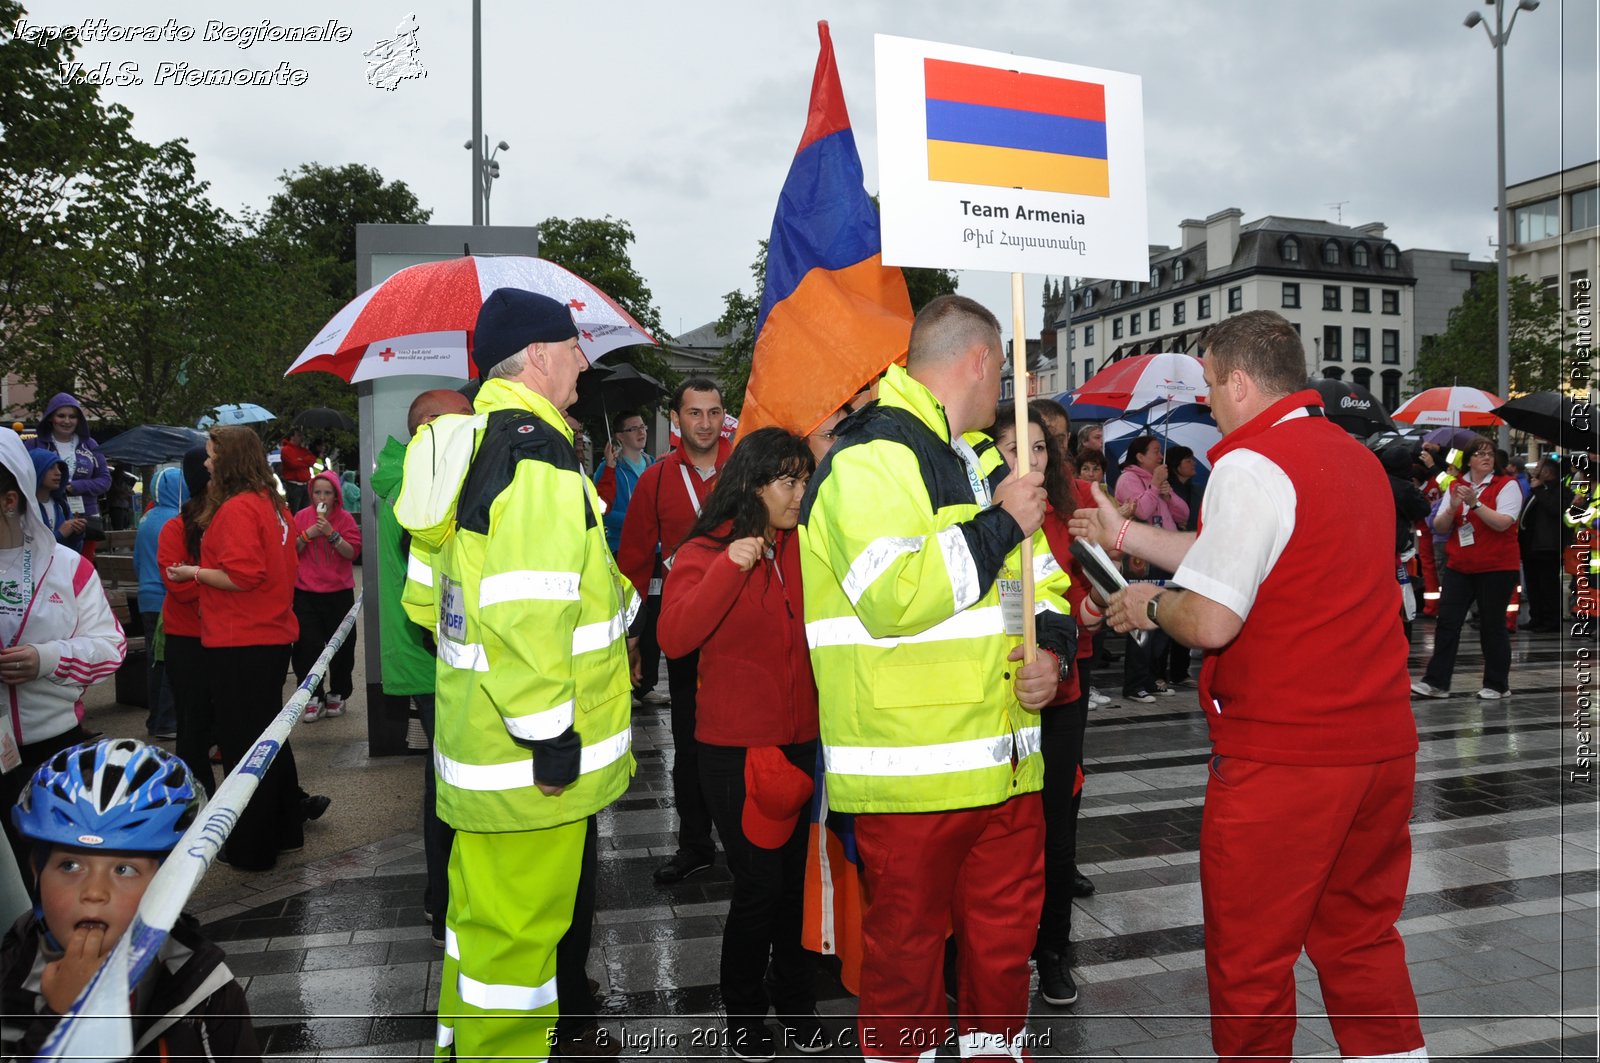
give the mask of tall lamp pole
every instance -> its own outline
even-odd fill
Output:
[[[1484,0],[1495,9],[1495,29],[1491,31],[1482,15],[1474,10],[1464,19],[1464,27],[1469,28],[1482,24],[1496,57],[1496,101],[1498,228],[1497,255],[1498,277],[1497,365],[1497,393],[1502,401],[1509,401],[1509,277],[1508,251],[1511,229],[1506,200],[1504,49],[1519,12],[1537,10],[1540,0],[1516,0],[1509,24],[1504,19],[1505,0]],[[1498,430],[1498,446],[1509,453],[1509,427],[1502,422]]]
[[[486,197],[483,146],[485,140],[482,127],[481,0],[473,0],[472,11],[472,136],[467,146],[472,149],[472,224],[476,226],[484,224],[484,210]]]

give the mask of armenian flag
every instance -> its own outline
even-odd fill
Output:
[[[805,435],[906,352],[913,315],[902,271],[882,264],[878,212],[865,190],[863,172],[844,100],[827,23],[819,22],[820,52],[814,75],[807,123],[779,200],[768,245],[765,279],[749,381],[740,418],[740,435],[771,424]]]
[[[1110,196],[1104,85],[929,58],[924,60],[929,180],[943,181],[1102,197]]]

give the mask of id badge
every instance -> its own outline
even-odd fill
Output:
[[[659,578],[652,578],[649,582],[647,594],[650,596],[659,596],[662,592],[663,580]]]
[[[1023,588],[1021,579],[1000,578],[997,582],[1000,595],[1003,621],[1007,635],[1018,636],[1023,635]]]
[[[1458,542],[1460,546],[1464,548],[1472,546],[1475,540],[1475,532],[1472,523],[1468,521],[1459,526],[1458,533]]]
[[[444,637],[458,643],[466,643],[466,627],[464,593],[460,583],[447,577],[441,577],[440,612],[440,630]]]
[[[66,500],[68,508],[75,516],[83,516],[86,511],[86,503],[84,497],[77,495],[68,495]]]

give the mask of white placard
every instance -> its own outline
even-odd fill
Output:
[[[883,257],[884,264],[1144,280],[1149,273],[1141,78],[1136,75],[921,40],[876,35],[876,79]]]

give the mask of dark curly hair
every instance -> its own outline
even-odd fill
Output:
[[[784,476],[810,477],[816,465],[805,439],[775,426],[754,431],[740,440],[721,469],[712,492],[684,542],[700,536],[724,545],[739,539],[765,535],[769,523],[767,507],[756,490]],[[732,526],[723,535],[714,534],[716,528],[730,521]]]
[[[1071,487],[1072,472],[1060,455],[1060,449],[1052,443],[1052,436],[1039,411],[1030,404],[1028,410],[1028,422],[1039,427],[1044,437],[1047,460],[1044,472],[1044,486],[1049,504],[1054,511],[1060,514],[1070,514],[1077,506]],[[995,423],[985,432],[998,443],[999,433],[1015,431],[1015,406],[1011,403],[1004,403],[997,408]],[[1019,440],[1018,451],[1019,463],[1028,448]]]

